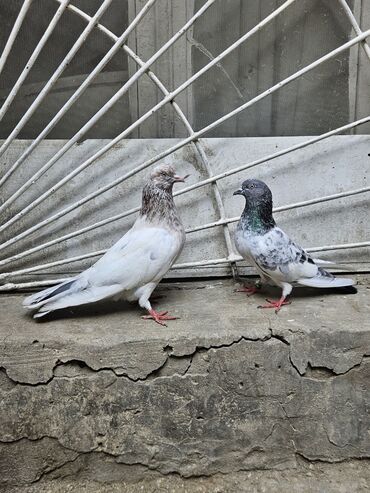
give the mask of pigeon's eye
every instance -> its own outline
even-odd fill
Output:
[[[249,187],[251,189],[253,189],[255,187],[252,183]]]

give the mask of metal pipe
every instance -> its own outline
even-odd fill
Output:
[[[156,60],[176,42],[193,24],[215,1],[216,0],[208,0],[187,22],[184,26],[163,45],[109,100],[53,157],[41,168],[37,174],[37,179],[56,162],[77,142],[81,139],[86,132],[96,124],[99,120],[128,90]],[[96,158],[95,156],[101,156],[100,150],[94,157],[94,159],[90,158],[72,172],[71,172],[30,204],[6,223],[0,227],[0,232],[18,220],[56,191],[93,162]],[[150,0],[151,3],[156,0]],[[33,176],[33,181],[36,179]]]
[[[61,4],[54,15],[47,28],[25,66],[18,79],[13,86],[10,92],[5,101],[0,109],[0,121],[2,120],[8,109],[11,104],[16,96],[19,90],[27,76],[37,59],[41,51],[45,45],[60,19],[66,8],[70,0],[63,0]]]
[[[273,209],[273,212],[276,213],[294,209],[329,201],[368,192],[370,191],[370,187],[363,187],[363,188],[352,190],[346,192],[342,192],[317,198],[299,202],[283,206],[278,207]],[[190,233],[202,230],[211,228],[222,225],[226,223],[231,223],[239,221],[240,215],[235,217],[229,218],[213,222],[200,226],[192,228],[187,230],[186,233]],[[0,263],[1,266],[1,260]]]
[[[347,3],[346,0],[338,0],[339,2],[342,6],[356,34],[359,35],[363,32],[360,27],[353,13]],[[361,43],[361,45],[366,55],[370,62],[370,48],[365,38]]]
[[[11,272],[0,273],[0,280],[13,276],[20,275],[70,263],[77,261],[102,255],[108,250],[104,249],[73,257],[39,265]],[[278,207],[274,209],[274,213],[303,207],[342,198],[368,192],[370,192],[370,186],[345,192],[341,192],[334,194]],[[230,223],[238,221],[240,216],[230,218],[222,218],[218,221],[207,224],[186,230],[187,234],[219,226],[223,226]],[[228,254],[229,263],[234,262],[241,259],[232,250]],[[0,265],[4,265],[4,261],[0,261]],[[198,263],[195,265],[202,265]]]
[[[231,175],[255,166],[264,162],[273,160],[281,156],[305,147],[334,135],[351,129],[359,125],[366,123],[370,120],[369,116],[325,133],[308,140],[251,162],[232,169],[182,189],[174,194],[175,196],[180,195],[189,191],[206,185],[214,181],[225,178]],[[128,216],[140,210],[140,206],[129,210],[93,224],[80,230],[57,239],[21,253],[0,261],[0,266],[13,260],[17,260],[48,246],[65,240],[114,221]],[[15,243],[21,239],[27,236],[41,227],[48,224],[50,220],[55,220],[63,216],[75,208],[75,204],[69,207],[20,234],[0,245],[0,250]]]
[[[93,80],[102,70],[120,48],[129,35],[155,2],[157,0],[148,0],[144,6],[119,38],[94,69],[83,82],[79,88],[75,92],[67,101],[44,129],[20,157],[11,167],[0,180],[1,186],[11,175],[27,158],[39,144],[50,132],[70,108],[84,92]],[[13,202],[17,197],[35,183],[39,177],[43,175],[67,150],[65,146],[54,156],[19,189],[6,204]],[[64,153],[59,154],[63,149]],[[69,144],[70,140],[66,145]]]
[[[31,105],[10,134],[1,146],[0,149],[0,157],[5,152],[42,102],[45,97],[50,91],[60,76],[67,67],[84,42],[85,42],[91,31],[94,29],[95,25],[110,5],[113,0],[104,0],[100,7],[91,19],[81,34],[64,59],[47,82]],[[6,180],[1,179],[0,185]],[[11,175],[8,173],[7,177]]]
[[[347,249],[364,248],[370,246],[370,241],[363,242],[360,242],[343,244],[329,245],[318,247],[306,248],[305,251],[311,253],[309,252],[329,251]],[[56,284],[71,279],[70,276],[69,278],[65,278],[53,280],[40,281],[36,281],[29,283],[20,283],[18,284],[10,283],[0,286],[0,291],[7,291],[10,289],[18,289],[50,285]],[[174,264],[170,270],[217,265],[230,263],[230,258],[221,258],[219,259],[213,259],[202,261],[193,262],[178,264]],[[233,261],[245,261],[242,257],[236,254],[232,260]],[[96,256],[101,254],[101,252],[93,252]]]
[[[26,15],[31,5],[32,0],[25,0],[22,6],[9,36],[3,51],[0,58],[0,74],[1,74],[6,62],[13,45],[19,32]]]
[[[343,51],[358,43],[370,35],[370,29],[361,35],[344,44],[278,83],[246,103],[207,126],[185,139],[142,164],[108,184],[60,212],[59,214],[63,215],[116,186],[130,177],[166,156],[174,152],[188,143],[197,139],[210,130],[264,98],[270,95],[279,89],[328,60],[336,56]],[[72,172],[33,202],[0,227],[0,232],[5,229],[18,220],[62,186],[94,161],[112,147],[126,135],[126,130],[109,143]],[[57,215],[49,217],[46,223],[44,221],[22,233],[26,235],[48,223],[52,222]],[[146,115],[153,112],[158,105],[151,109]],[[216,180],[213,178],[209,178],[209,183]],[[0,246],[1,250],[8,242]],[[133,124],[136,125],[143,117]]]

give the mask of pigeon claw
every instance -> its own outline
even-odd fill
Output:
[[[248,297],[251,296],[259,291],[260,287],[259,289],[257,286],[243,286],[242,288],[236,289],[235,288],[234,292],[241,292],[246,293]]]
[[[259,305],[258,308],[275,308],[275,313],[278,313],[280,310],[282,306],[291,304],[291,302],[286,300],[285,297],[281,297],[280,300],[271,300],[267,299],[265,300],[269,303],[264,305]]]
[[[164,323],[164,321],[171,320],[175,320],[179,318],[177,317],[167,315],[169,311],[157,312],[156,311],[152,309],[150,310],[149,311],[149,315],[142,316],[142,319],[151,319],[153,320],[160,325],[164,326],[168,326]]]

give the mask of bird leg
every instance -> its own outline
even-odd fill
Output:
[[[152,319],[157,323],[163,326],[167,326],[163,321],[171,320],[175,320],[179,318],[167,315],[169,311],[160,312],[156,312],[154,309],[150,308],[152,309],[148,309],[149,315],[142,316],[143,319]]]
[[[237,292],[240,292],[247,293],[248,298],[250,296],[251,296],[256,293],[262,288],[262,284],[260,280],[256,280],[254,285],[253,286],[245,285],[242,287],[233,291]]]
[[[288,305],[292,303],[290,301],[286,301],[286,297],[284,296],[280,296],[282,297],[278,300],[271,300],[267,299],[265,300],[269,303],[264,305],[259,305],[258,308],[275,308],[275,313],[278,313],[283,305]]]

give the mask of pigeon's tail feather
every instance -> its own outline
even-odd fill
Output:
[[[76,278],[63,282],[55,286],[53,286],[42,291],[34,294],[25,298],[23,302],[23,306],[28,309],[36,309],[46,303],[52,298],[65,292],[71,289],[72,285],[76,282]]]
[[[92,303],[104,299],[112,297],[122,291],[122,287],[118,284],[109,286],[90,287],[77,291],[70,290],[72,291],[51,298],[43,304],[39,306],[38,312],[34,314],[34,318],[39,318],[50,312],[64,308]]]
[[[312,278],[303,278],[298,280],[297,283],[301,285],[312,287],[323,288],[335,288],[353,286],[355,285],[355,281],[353,279],[345,278],[341,278],[335,277],[329,273],[320,269],[318,275]]]
[[[35,319],[40,318],[48,314],[49,313],[51,312],[49,311],[39,311],[37,312],[33,315],[34,320]]]
[[[334,268],[342,270],[351,270],[353,269],[349,266],[345,264],[324,260],[316,258],[312,259],[319,268]]]

